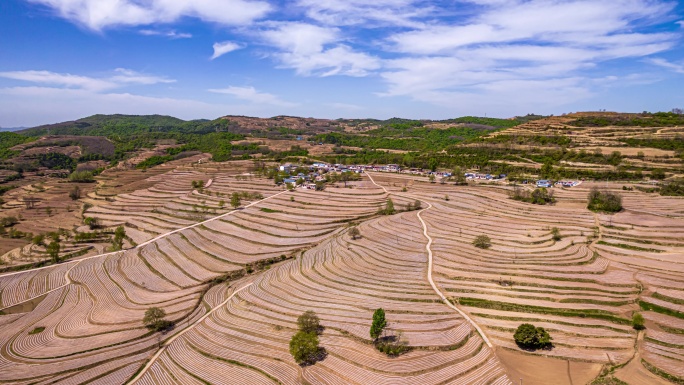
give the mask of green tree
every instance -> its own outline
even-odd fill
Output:
[[[319,340],[318,335],[314,332],[307,332],[299,330],[291,339],[289,345],[289,350],[295,361],[299,364],[307,364],[315,362],[319,352]]]
[[[467,182],[465,175],[465,174],[461,168],[458,167],[453,169],[451,179],[458,185],[466,184]]]
[[[388,198],[386,202],[386,205],[384,210],[380,210],[382,214],[387,215],[392,215],[396,212],[393,201],[392,202],[391,198]]]
[[[588,209],[592,211],[605,212],[618,212],[622,210],[622,197],[616,193],[608,191],[601,191],[595,187],[590,190],[588,197]]]
[[[159,331],[167,329],[173,325],[172,321],[165,320],[166,313],[163,309],[156,307],[151,307],[146,310],[143,319],[143,324],[148,328],[154,331]]]
[[[487,249],[492,246],[491,245],[491,241],[490,237],[484,234],[477,236],[473,241],[473,245],[476,247],[483,249]]]
[[[310,310],[308,310],[298,317],[297,322],[300,331],[308,333],[318,333],[320,326],[320,320],[316,313]]]
[[[385,316],[385,312],[381,307],[374,312],[372,324],[370,330],[370,335],[375,341],[379,338],[387,324]]]
[[[58,263],[59,261],[60,244],[56,241],[52,241],[46,248],[46,250],[51,259],[53,263]]]
[[[436,169],[439,164],[438,158],[432,157],[428,159],[428,167],[432,172],[436,171]]]
[[[225,205],[225,200],[220,200],[218,204],[220,208],[223,208]]]
[[[645,323],[643,315],[638,312],[633,313],[632,321],[632,325],[635,330],[641,330],[645,329]]]
[[[546,330],[542,327],[536,327],[532,324],[524,323],[519,326],[514,334],[514,340],[522,349],[537,349],[550,347],[551,345],[552,338]]]
[[[551,161],[546,161],[542,166],[541,170],[541,174],[542,178],[546,178],[548,179],[553,177],[553,172],[554,174],[553,167]]]
[[[123,242],[126,234],[125,233],[125,228],[122,226],[118,226],[115,230],[114,236],[112,242],[113,250],[115,251],[122,250],[123,246]]]
[[[233,208],[236,209],[240,206],[241,202],[241,200],[240,196],[237,192],[233,192],[231,196],[231,198],[230,203]]]
[[[561,236],[560,231],[557,227],[553,227],[551,230],[552,238],[555,241],[560,241],[562,238],[562,234]]]

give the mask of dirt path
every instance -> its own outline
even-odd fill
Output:
[[[65,284],[53,289],[46,292],[25,300],[17,303],[13,305],[0,309],[0,312],[13,307],[29,302],[41,297],[43,297],[53,292],[61,289],[73,283],[69,276],[70,272],[83,260],[79,260],[74,262],[69,262],[75,264],[66,271],[64,277],[66,282]]]
[[[430,284],[435,292],[447,306],[456,311],[465,319],[469,322],[472,326],[480,335],[489,348],[493,348],[493,346],[484,332],[467,314],[452,304],[440,290],[435,283],[432,276],[433,264],[433,254],[431,248],[431,244],[433,243],[433,239],[429,236],[427,225],[421,215],[425,211],[433,207],[431,203],[424,201],[428,207],[419,211],[417,216],[421,223],[423,228],[423,234],[427,239],[426,250],[428,254],[428,275],[427,277]],[[381,188],[387,193],[389,194],[386,188],[376,183],[370,174],[366,173],[372,183]],[[400,194],[394,194],[400,196],[409,197],[414,200],[415,198],[408,195]]]
[[[254,283],[250,283],[235,291],[224,301],[212,309],[198,320],[181,331],[163,343],[160,349],[152,357],[138,374],[127,383],[132,384],[140,380],[156,361],[167,349],[172,343],[189,331],[201,323],[207,318],[212,315],[215,311],[224,306],[237,294]]]

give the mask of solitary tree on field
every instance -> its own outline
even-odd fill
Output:
[[[515,342],[523,349],[535,349],[551,347],[552,338],[546,330],[542,327],[535,327],[534,325],[525,323],[520,325],[515,332],[514,337]]]
[[[58,263],[59,261],[60,244],[56,241],[52,241],[46,248],[46,250],[48,254],[53,262],[54,263]]]
[[[218,204],[220,208],[223,208],[225,205],[225,200],[220,200]]]
[[[375,341],[379,338],[387,324],[385,317],[385,312],[381,307],[374,312],[373,316],[373,320],[370,331],[370,335]]]
[[[231,196],[231,202],[230,200],[231,206],[235,209],[237,209],[240,205],[241,203],[241,199],[238,193],[236,192],[234,192]]]
[[[349,231],[349,235],[351,236],[353,240],[357,240],[355,239],[360,236],[360,232],[357,226],[353,226]]]
[[[306,332],[300,330],[292,337],[289,346],[289,350],[295,361],[299,364],[313,363],[315,361],[319,351],[319,339],[317,334],[313,332]]]
[[[483,249],[487,249],[492,246],[491,245],[491,240],[488,236],[483,234],[478,236],[474,239],[473,244],[476,247]]]
[[[382,213],[385,215],[392,215],[396,213],[393,202],[389,197],[386,202],[386,206],[384,210],[382,210]]]
[[[163,309],[156,307],[151,307],[146,310],[143,319],[143,324],[148,328],[155,331],[158,331],[166,329],[173,325],[173,322],[163,319],[166,317],[166,313]]]
[[[645,329],[644,320],[644,318],[640,313],[636,312],[633,315],[632,320],[632,324],[634,329],[637,330],[641,330]]]
[[[300,315],[297,320],[297,323],[300,330],[309,333],[318,333],[320,326],[320,320],[316,313],[310,310]]]

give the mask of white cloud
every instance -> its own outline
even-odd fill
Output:
[[[376,28],[386,26],[422,27],[423,23],[417,19],[431,14],[436,8],[423,3],[418,5],[416,0],[376,0],[372,2],[365,0],[299,0],[296,4],[305,9],[308,17],[321,23],[327,25],[343,26],[348,25],[363,25],[369,28]]]
[[[47,71],[37,71],[33,70],[25,71],[16,71],[0,72],[0,77],[10,79],[46,85],[50,85],[94,91],[102,91],[122,87],[128,85],[149,85],[161,83],[172,83],[176,81],[174,80],[156,76],[142,74],[128,69],[118,68],[114,70],[114,75],[109,77],[97,78],[78,75],[64,74]]]
[[[652,58],[647,60],[647,62],[673,71],[680,74],[684,74],[684,65],[670,62],[662,58]]]
[[[676,23],[680,25],[680,27],[684,28],[684,20],[683,21],[679,21]]]
[[[644,57],[671,49],[676,43],[679,35],[672,33],[639,33],[641,27],[666,16],[672,9],[673,3],[644,0],[617,0],[613,2],[601,2],[585,0],[528,1],[510,0],[474,0],[469,2],[478,5],[478,11],[456,23],[442,22],[427,25],[423,28],[398,33],[388,38],[388,49],[398,54],[398,58],[385,61],[381,76],[389,86],[382,96],[408,96],[414,99],[442,106],[479,108],[479,104],[510,110],[506,105],[562,105],[591,96],[600,84],[607,86],[609,82],[596,82],[583,71],[597,68],[606,60]]]
[[[207,22],[229,25],[246,25],[266,15],[272,8],[267,1],[247,0],[147,0],[143,1],[135,0],[27,0],[52,8],[59,16],[86,27],[98,31],[109,27],[147,25],[159,23],[170,23],[178,20],[183,17],[194,17]]]
[[[144,29],[139,31],[140,34],[148,36],[160,36],[167,37],[171,39],[183,39],[192,38],[193,34],[178,32],[174,30],[166,31],[161,31],[148,29]]]
[[[229,41],[222,42],[218,42],[213,44],[213,48],[214,52],[211,58],[213,60],[227,53],[243,48],[243,46],[237,43]]]
[[[296,106],[296,104],[285,101],[274,95],[269,93],[258,92],[255,88],[250,86],[244,87],[229,86],[229,87],[222,89],[209,89],[210,92],[230,95],[238,99],[247,101],[251,103],[258,104],[273,105],[277,106],[290,107]]]
[[[343,75],[359,77],[368,75],[372,71],[380,68],[380,59],[365,53],[356,51],[349,46],[341,43],[340,29],[334,28],[327,28],[304,23],[282,23],[276,24],[276,28],[266,30],[261,32],[261,37],[269,44],[277,48],[280,51],[272,55],[280,61],[282,68],[294,68],[297,74],[307,76],[320,76]]]

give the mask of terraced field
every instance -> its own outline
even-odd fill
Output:
[[[104,221],[128,223],[134,221],[155,223],[159,232],[143,232],[138,246],[125,251],[69,261],[60,265],[0,276],[2,307],[0,341],[2,345],[0,381],[19,383],[79,383],[96,380],[100,383],[124,383],[157,349],[160,342],[192,324],[218,304],[212,299],[218,295],[213,291],[206,292],[210,280],[227,274],[240,275],[259,268],[254,263],[261,260],[273,262],[299,255],[316,244],[345,230],[346,223],[373,214],[384,200],[377,188],[332,189],[324,193],[308,192],[285,193],[264,180],[245,181],[228,174],[215,175],[204,191],[171,193],[173,186],[185,186],[187,181],[200,175],[181,173],[169,174],[153,187],[114,200],[110,207],[102,206],[98,215],[108,210],[108,217],[99,217]],[[228,212],[202,222],[192,222],[179,215],[158,215],[148,219],[146,213],[157,207],[167,208],[182,205],[189,199],[216,200],[216,192],[227,194],[233,191],[244,191],[248,188],[262,195],[264,200],[244,203],[242,209]],[[160,307],[178,324],[174,331],[164,336],[148,332],[141,322],[143,314],[150,305]],[[140,204],[133,197],[152,197]]]
[[[93,194],[91,198],[104,200],[86,212],[109,226],[124,224],[131,241],[128,250],[67,261],[56,266],[0,276],[0,368],[0,383],[259,384],[512,384],[520,373],[510,368],[537,362],[563,362],[554,384],[595,378],[603,367],[629,383],[655,383],[684,377],[684,267],[684,216],[682,199],[649,196],[637,191],[621,191],[626,210],[612,216],[587,211],[586,196],[592,183],[556,191],[557,205],[537,206],[510,200],[508,186],[447,186],[404,175],[374,173],[349,188],[285,191],[268,181],[218,166],[214,169],[181,167],[151,178],[145,188],[107,198]],[[324,328],[319,341],[328,355],[312,366],[298,366],[288,352],[288,342],[297,329],[296,318],[306,310],[316,311]],[[386,310],[389,333],[399,335],[411,351],[394,359],[374,349],[368,333],[374,309]],[[523,353],[513,340],[513,332],[523,321],[544,327],[553,336],[553,349]],[[149,306],[162,307],[177,326],[166,334],[149,332],[140,321]],[[399,210],[420,199],[422,209],[385,216],[376,215],[390,196]],[[237,211],[219,203],[235,191],[251,197]],[[646,331],[632,330],[631,316],[637,310],[646,317]],[[471,245],[474,238],[484,233],[492,239],[492,247],[482,250]],[[361,236],[354,240],[349,234],[349,224],[358,224]],[[205,188],[191,188],[197,179],[205,182]],[[561,239],[553,240],[553,227],[559,228]],[[525,384],[549,383],[525,377]],[[219,277],[231,277],[226,283],[217,283]]]
[[[510,350],[520,351],[511,337],[519,323],[529,322],[547,329],[555,340],[553,349],[536,353],[549,357],[592,362],[614,367],[636,360],[642,362],[641,369],[682,378],[684,300],[684,220],[682,212],[684,200],[621,190],[621,186],[599,184],[598,187],[613,189],[624,196],[625,211],[615,215],[595,214],[586,209],[586,195],[595,184],[587,183],[572,189],[558,189],[556,193],[559,203],[553,206],[536,206],[510,200],[506,189],[500,186],[448,187],[422,182],[407,182],[404,176],[375,175],[376,181],[395,194],[417,196],[434,206],[422,214],[432,238],[435,262],[434,277],[440,289],[471,316],[496,346]],[[630,324],[634,311],[641,311],[647,320],[647,329],[640,337]],[[492,240],[492,247],[485,251],[472,246],[473,238],[486,233]],[[551,227],[559,228],[562,239],[554,242]],[[399,191],[401,186],[409,186],[407,194]]]

